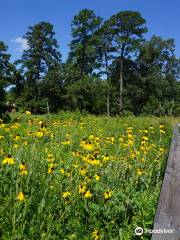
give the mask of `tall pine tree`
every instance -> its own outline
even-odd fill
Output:
[[[102,18],[99,17],[95,15],[95,14],[92,10],[84,9],[79,12],[79,14],[74,17],[71,27],[72,27],[72,35],[73,39],[70,44],[70,51],[68,59],[72,62],[73,62],[75,67],[79,69],[80,75],[79,77],[82,78],[84,74],[85,75],[89,75],[93,72],[96,67],[97,52],[95,47],[94,44],[94,38],[92,38],[94,34],[100,27],[102,22]]]
[[[5,42],[0,41],[0,117],[2,117],[2,116],[5,111],[5,89],[10,81],[11,71],[12,66],[9,61],[10,61],[10,56],[7,52],[7,46],[3,43]]]
[[[33,100],[38,101],[40,100],[41,92],[40,86],[44,78],[47,74],[49,70],[60,64],[61,59],[61,55],[58,48],[59,48],[57,41],[55,38],[55,33],[53,29],[53,25],[47,22],[41,22],[31,27],[29,27],[29,31],[25,34],[24,38],[27,39],[28,49],[24,51],[21,60],[18,62],[21,64],[21,68],[24,72],[25,81],[24,92],[24,100],[29,101]]]

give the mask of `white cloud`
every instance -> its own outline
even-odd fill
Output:
[[[18,37],[10,41],[19,45],[18,46],[18,48],[17,46],[15,50],[21,52],[28,49],[28,44],[26,39],[22,37]]]

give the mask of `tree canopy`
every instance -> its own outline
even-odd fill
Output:
[[[5,112],[5,101],[9,100],[17,105],[19,108],[28,109],[37,113],[41,113],[46,111],[46,105],[53,112],[60,110],[74,110],[87,111],[91,113],[113,115],[144,114],[169,115],[173,114],[180,115],[180,61],[175,54],[175,43],[173,39],[163,39],[162,37],[153,35],[150,39],[145,40],[145,34],[148,30],[146,25],[146,21],[140,13],[136,11],[121,11],[105,20],[101,17],[96,15],[94,11],[87,9],[83,9],[72,18],[71,33],[72,39],[69,44],[69,51],[67,60],[62,62],[58,42],[54,31],[54,27],[51,23],[43,21],[29,27],[27,32],[24,36],[27,42],[28,48],[23,51],[21,58],[10,64],[10,56],[7,52],[7,47],[2,41],[0,44],[0,113]],[[9,92],[5,91],[7,86],[11,86]]]

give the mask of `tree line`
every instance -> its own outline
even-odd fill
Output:
[[[146,40],[144,36],[147,31],[146,21],[138,11],[122,11],[115,14],[105,21],[102,17],[96,15],[94,11],[87,9],[83,9],[73,18],[71,26],[71,33],[72,39],[69,45],[69,53],[66,61],[62,63],[62,57],[52,24],[44,21],[29,27],[27,33],[22,37],[27,40],[28,48],[22,52],[21,58],[11,63],[7,47],[4,42],[0,41],[0,114],[6,111],[5,102],[15,103],[19,109],[27,109],[35,113],[45,113],[47,104],[51,112],[56,112],[60,110],[75,110],[84,111],[95,114],[120,115],[131,115],[150,114],[163,115],[180,114],[180,60],[175,55],[175,44],[173,39],[163,39],[162,37],[153,35],[150,40]],[[10,86],[10,90],[6,91],[7,86]]]

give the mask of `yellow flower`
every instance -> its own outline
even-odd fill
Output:
[[[103,157],[103,161],[109,161],[110,159],[110,157],[106,155],[104,156]]]
[[[43,120],[40,120],[38,123],[40,127],[43,127],[44,123]]]
[[[71,176],[71,173],[67,171],[65,174],[68,178],[69,177]]]
[[[51,164],[48,164],[48,173],[51,174],[54,170],[57,165],[58,164],[53,163],[49,163]]]
[[[6,138],[2,135],[0,135],[0,140],[4,140]]]
[[[128,142],[128,146],[133,146],[134,145],[134,141],[132,140],[128,140],[127,144]]]
[[[72,165],[74,166],[72,167],[77,168],[78,166],[78,164],[76,163]]]
[[[65,140],[67,141],[63,141],[62,144],[65,145],[70,145],[71,143],[71,141],[69,140]]]
[[[42,131],[38,131],[34,134],[39,138],[43,137],[43,132]]]
[[[110,138],[112,144],[116,143],[115,142],[115,138],[113,137]]]
[[[11,155],[9,155],[2,161],[2,165],[3,164],[13,165],[15,162],[13,158],[12,159]]]
[[[25,111],[25,113],[27,116],[32,114],[31,113],[30,111],[29,111]]]
[[[111,198],[112,196],[112,191],[108,191],[103,193],[104,199],[106,199],[106,200]]]
[[[51,174],[52,173],[54,169],[50,167],[48,169],[48,173]]]
[[[80,152],[76,151],[73,151],[72,154],[73,156],[78,157],[81,155]]]
[[[66,172],[65,171],[63,168],[59,170],[62,175]]]
[[[15,149],[18,148],[18,144],[14,144],[13,146]]]
[[[5,151],[2,149],[0,149],[0,154],[3,155],[4,155]]]
[[[86,175],[87,171],[87,169],[82,167],[80,170],[80,174],[83,176]]]
[[[24,171],[20,171],[20,175],[28,175],[28,174],[27,170],[22,170]]]
[[[86,176],[84,179],[85,182],[89,183],[91,180],[92,179]]]
[[[82,146],[84,150],[92,151],[94,147],[93,146],[91,143],[86,143],[82,145]]]
[[[163,147],[159,147],[159,151],[162,152],[166,151],[165,150]]]
[[[146,143],[147,142],[143,140],[142,142],[141,140],[141,145],[145,145]]]
[[[27,175],[28,174],[27,169],[27,168],[24,162],[20,164],[19,165],[20,175]]]
[[[21,201],[25,201],[25,196],[23,192],[19,192],[18,197],[17,195],[17,200]]]
[[[128,134],[132,134],[132,133],[133,128],[132,127],[128,127],[130,128],[127,128],[126,133]]]
[[[166,126],[164,124],[160,124],[159,128],[162,129]]]
[[[100,165],[101,164],[100,160],[99,160],[93,159],[95,160],[89,160],[88,163],[92,165]]]
[[[163,134],[165,134],[165,131],[161,129],[160,128],[160,133]]]
[[[133,138],[132,134],[129,134],[127,135],[128,139],[133,140]]]
[[[18,141],[20,138],[19,134],[18,136],[17,134],[13,139],[13,141]]]
[[[0,126],[0,128],[5,128],[6,125],[3,123],[1,123]]]
[[[18,129],[20,126],[20,124],[16,123],[9,128],[14,129]]]
[[[143,136],[142,138],[144,141],[148,141],[148,137],[147,136]]]
[[[33,120],[31,119],[28,120],[28,125],[31,126],[33,122]]]
[[[91,192],[89,191],[88,191],[84,194],[85,198],[91,198],[92,196]]]
[[[124,142],[124,138],[122,137],[119,138],[120,143],[123,143]]]
[[[141,176],[143,174],[143,170],[138,168],[136,171],[137,174]]]
[[[62,198],[67,198],[71,195],[70,192],[66,191],[67,192],[63,192],[62,196],[64,197]]]
[[[87,187],[85,186],[87,185],[80,185],[79,188],[79,193],[85,193]]]
[[[54,161],[53,154],[48,154],[48,160],[49,162],[53,162]]]
[[[96,175],[94,177],[96,181],[99,181],[100,180],[100,176]]]
[[[94,240],[99,240],[100,239],[100,235],[98,230],[96,229],[94,229],[93,233],[92,231],[92,236]]]
[[[19,170],[22,171],[26,170],[26,166],[24,162],[20,164],[19,165]]]
[[[131,152],[130,157],[132,159],[134,159],[136,155],[134,152]]]

